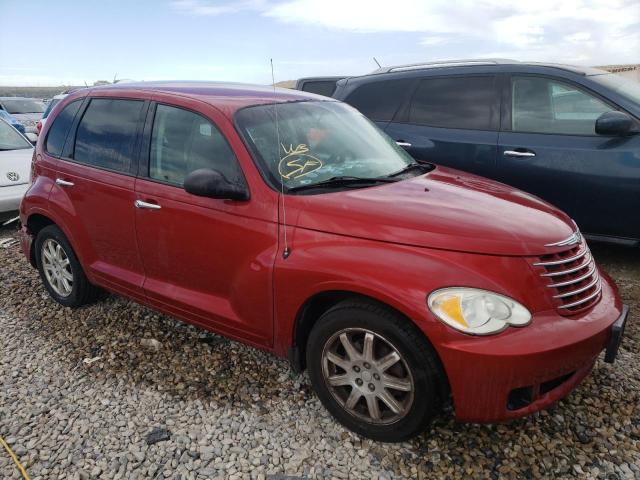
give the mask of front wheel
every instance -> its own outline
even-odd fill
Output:
[[[424,430],[432,417],[438,411],[447,387],[446,380],[435,351],[418,330],[405,319],[391,310],[368,301],[345,301],[330,309],[318,320],[309,337],[307,349],[307,365],[313,386],[324,405],[343,425],[361,435],[376,440],[392,442],[409,439]]]

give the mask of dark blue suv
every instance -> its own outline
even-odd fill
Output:
[[[333,97],[351,104],[374,121],[415,158],[461,169],[504,182],[536,195],[566,211],[590,238],[633,244],[640,242],[640,84],[600,70],[560,65],[527,63],[505,60],[481,60],[411,65],[383,68],[369,75],[340,79]]]

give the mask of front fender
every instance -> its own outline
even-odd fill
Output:
[[[275,351],[282,356],[293,343],[296,318],[307,300],[317,294],[330,291],[345,291],[368,296],[395,309],[413,321],[438,350],[438,345],[457,340],[464,335],[443,324],[429,310],[426,303],[428,294],[437,289],[449,286],[464,286],[486,289],[512,297],[534,312],[549,308],[541,283],[532,272],[526,260],[521,257],[503,257],[438,250],[355,238],[298,228],[293,237],[291,255],[286,259],[277,257],[274,274],[275,308]]]

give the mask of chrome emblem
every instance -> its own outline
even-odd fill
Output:
[[[6,176],[10,181],[14,182],[18,181],[20,177],[18,173],[16,172],[11,171],[7,173]]]
[[[545,244],[545,247],[558,247],[569,246],[574,245],[580,243],[582,236],[579,230],[576,230],[571,236],[565,239],[558,242],[553,243]]]

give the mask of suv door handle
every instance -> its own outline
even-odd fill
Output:
[[[503,154],[505,155],[503,156],[516,157],[535,157],[536,155],[534,152],[530,151],[509,150],[505,150]]]
[[[397,140],[396,143],[399,146],[404,148],[408,148],[412,146],[412,144],[408,142],[401,140]]]
[[[161,206],[155,203],[150,203],[139,200],[135,200],[134,204],[136,208],[145,209],[151,209],[156,210],[161,209]]]
[[[60,178],[57,178],[55,181],[56,184],[65,187],[70,187],[74,186],[74,183]]]

